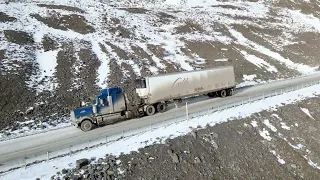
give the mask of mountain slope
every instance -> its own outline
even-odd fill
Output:
[[[181,0],[131,1],[91,1],[75,0],[64,1],[60,0],[54,1],[39,0],[38,3],[21,0],[0,5],[0,70],[0,112],[1,130],[9,125],[17,126],[14,122],[38,118],[36,126],[23,125],[29,129],[46,128],[38,125],[45,121],[47,126],[54,126],[54,122],[68,121],[67,117],[70,109],[81,105],[81,103],[89,101],[89,97],[97,93],[100,88],[108,86],[121,86],[132,95],[132,102],[134,100],[132,79],[138,76],[233,64],[235,68],[237,82],[241,85],[290,77],[310,73],[319,68],[319,32],[320,28],[319,13],[319,3],[315,1],[207,1]]]

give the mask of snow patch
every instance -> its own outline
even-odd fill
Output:
[[[269,141],[271,141],[272,138],[268,135],[270,135],[268,131],[267,131],[264,127],[262,131],[259,131],[259,134],[265,139]]]
[[[263,122],[266,126],[274,132],[278,131],[277,130],[269,121],[268,119],[265,119]]]
[[[214,61],[219,62],[228,62],[228,59],[227,58],[223,58],[221,59],[217,59]]]
[[[57,56],[60,49],[58,49],[56,50],[48,51],[44,52],[44,50],[37,50],[36,53],[37,61],[39,64],[41,75],[38,81],[40,81],[44,79],[45,78],[47,78],[47,80],[44,86],[38,85],[38,90],[43,90],[47,88],[49,89],[47,90],[52,90],[57,86],[52,82],[54,82],[53,79],[52,79],[55,72],[55,68],[57,65]]]
[[[311,118],[314,119],[311,115],[308,109],[300,107],[301,110]]]
[[[275,150],[271,150],[270,152],[277,157],[279,163],[281,164],[285,164],[285,161],[278,155],[277,154]]]
[[[318,67],[310,67],[306,65],[300,64],[295,63],[290,60],[283,57],[278,53],[276,52],[271,51],[271,50],[252,41],[251,41],[243,36],[241,33],[233,29],[229,28],[229,31],[233,37],[237,39],[237,43],[239,43],[239,44],[247,47],[257,51],[268,56],[273,58],[281,63],[283,63],[289,68],[294,69],[302,73],[303,74],[309,74],[314,72]]]
[[[281,126],[283,129],[290,130],[290,126],[289,128],[286,124],[287,123],[281,122]]]
[[[251,63],[260,68],[265,68],[267,71],[272,72],[278,72],[278,70],[273,66],[268,63],[262,59],[254,55],[249,54],[245,51],[241,50],[243,51],[240,51],[243,55],[246,60],[247,60]]]
[[[281,121],[282,121],[282,117],[281,119],[278,114],[274,114],[270,115],[273,116],[277,118]]]
[[[252,121],[251,124],[253,127],[257,127],[258,126],[256,121]]]

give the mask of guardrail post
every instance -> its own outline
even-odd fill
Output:
[[[107,146],[108,138],[107,134],[105,137],[106,141],[106,148]]]
[[[49,152],[47,152],[47,163],[49,160]]]
[[[186,101],[186,114],[187,122],[189,120],[188,113],[188,105],[187,107],[188,103]]]
[[[150,129],[152,132],[152,122],[150,125]]]
[[[28,158],[24,157],[24,168],[26,169],[27,168],[27,164],[26,159]]]

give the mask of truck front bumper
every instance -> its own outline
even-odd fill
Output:
[[[71,124],[77,128],[79,127],[79,123],[76,121],[72,121]]]

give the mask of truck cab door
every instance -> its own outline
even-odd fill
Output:
[[[111,96],[107,96],[108,101],[110,110],[110,113],[113,113],[114,111],[114,107],[113,103],[112,98]]]

